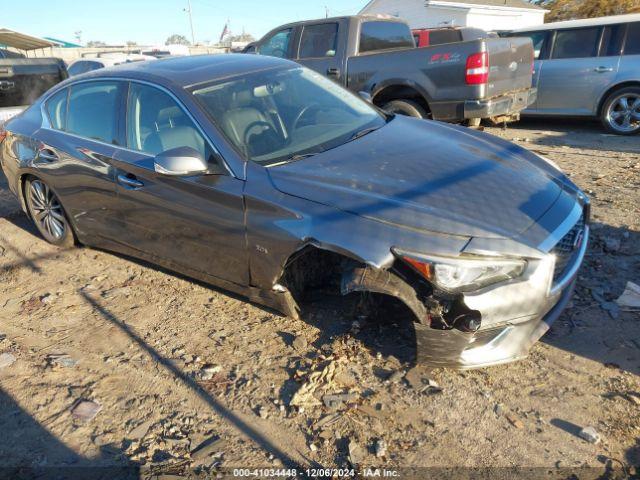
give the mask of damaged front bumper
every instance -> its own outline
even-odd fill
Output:
[[[417,362],[427,364],[434,367],[444,367],[460,369],[478,368],[515,361],[526,357],[530,349],[549,329],[552,324],[560,315],[570,300],[575,286],[575,279],[561,293],[557,301],[545,315],[517,323],[509,324],[499,327],[484,329],[474,333],[467,333],[457,330],[437,330],[425,325],[416,324]]]

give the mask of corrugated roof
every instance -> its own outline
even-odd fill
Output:
[[[524,0],[436,0],[437,2],[454,3],[469,4],[481,6],[485,5],[487,6],[498,7],[500,6],[514,8],[521,8],[537,10],[544,10],[544,8],[538,6],[528,2]],[[431,3],[428,0],[427,3]]]
[[[29,50],[52,47],[58,45],[51,41],[29,35],[0,27],[0,44],[21,50]]]

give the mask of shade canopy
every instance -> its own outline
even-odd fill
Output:
[[[58,44],[49,40],[48,40],[0,27],[0,45],[3,45],[24,51],[57,46]]]

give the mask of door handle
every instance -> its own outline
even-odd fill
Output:
[[[48,162],[53,162],[58,160],[59,158],[57,154],[52,150],[48,148],[43,148],[38,151],[38,153],[37,158],[40,159],[44,160]]]
[[[335,77],[339,77],[340,75],[340,69],[336,68],[328,68],[327,71],[327,75]]]
[[[143,187],[144,183],[136,179],[135,176],[122,174],[118,174],[117,179],[118,183],[128,188],[133,189],[138,189]]]
[[[594,69],[594,71],[598,73],[614,72],[612,67],[608,67],[600,66]]]

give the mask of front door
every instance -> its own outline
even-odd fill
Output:
[[[603,44],[601,49],[601,37],[604,43],[607,39],[602,37],[604,28],[598,26],[560,30],[556,32],[549,58],[543,61],[538,72],[538,113],[570,115],[595,115],[597,111],[598,101],[602,94],[614,81],[618,70],[619,55],[606,55],[607,46]]]
[[[345,47],[339,44],[339,37],[338,33],[339,25],[337,22],[315,24],[304,25],[301,34],[297,62],[322,74],[327,76],[341,84],[345,83],[345,77],[341,60],[344,56],[340,49]]]
[[[248,263],[245,238],[243,197],[244,181],[235,178],[228,172],[202,132],[180,104],[166,92],[155,87],[131,82],[129,89],[127,107],[127,149],[120,149],[116,154],[116,175],[118,202],[118,220],[122,225],[120,241],[158,262],[188,273],[197,272],[242,285],[249,284]],[[154,158],[157,154],[181,146],[190,146],[210,162],[211,173],[197,176],[174,176],[157,173],[154,168]]]

